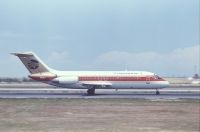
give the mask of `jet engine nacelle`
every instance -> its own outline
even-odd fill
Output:
[[[76,76],[70,76],[68,77],[58,77],[52,80],[54,82],[61,84],[73,84],[78,82],[78,77]]]

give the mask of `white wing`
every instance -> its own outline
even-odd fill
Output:
[[[104,81],[83,81],[85,82],[81,82],[83,86],[97,86],[104,87],[108,87],[112,85],[112,83]]]

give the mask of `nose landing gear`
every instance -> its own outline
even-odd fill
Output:
[[[160,95],[160,93],[158,89],[156,89],[156,95]]]

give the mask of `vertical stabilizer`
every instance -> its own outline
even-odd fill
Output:
[[[32,52],[27,52],[23,53],[10,53],[12,54],[18,57],[19,57],[19,58],[31,74],[39,73],[50,72],[51,70],[46,64],[42,62],[38,56]]]

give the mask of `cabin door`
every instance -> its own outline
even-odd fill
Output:
[[[150,77],[148,75],[146,78],[146,84],[150,84]]]

